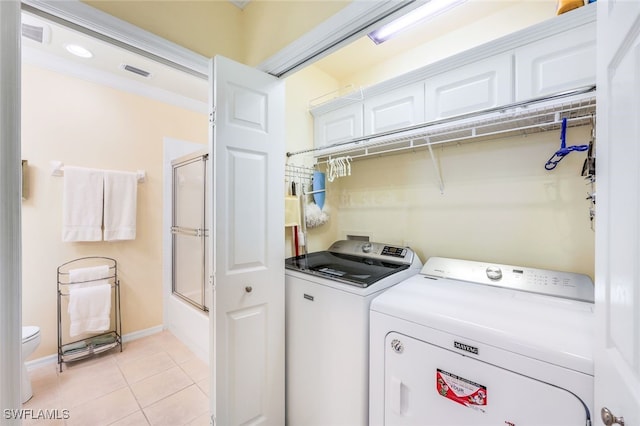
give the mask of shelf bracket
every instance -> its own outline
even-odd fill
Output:
[[[437,181],[439,186],[440,194],[443,195],[444,193],[444,184],[440,168],[437,160],[436,159],[429,138],[427,138],[427,146],[429,151]]]

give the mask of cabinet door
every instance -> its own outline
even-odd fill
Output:
[[[328,146],[339,142],[343,142],[363,135],[363,112],[361,102],[343,107],[315,117],[314,124],[314,144],[316,148]]]
[[[516,61],[516,101],[529,99],[596,84],[596,31],[595,23],[582,26],[555,36],[518,48],[515,53]]]
[[[364,101],[364,131],[366,135],[397,129],[425,122],[424,83],[420,83],[414,85],[403,87],[374,97]]]
[[[485,60],[460,67],[448,72],[440,74],[426,81],[426,101],[427,121],[435,120],[460,115],[510,103],[513,101],[513,73],[512,56],[509,52],[489,58]]]

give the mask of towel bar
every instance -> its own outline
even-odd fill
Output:
[[[50,163],[51,171],[52,176],[60,177],[64,175],[64,163],[53,159]],[[146,170],[136,170],[137,179],[138,183],[144,183],[146,179]]]

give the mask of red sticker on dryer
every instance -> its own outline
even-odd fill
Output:
[[[487,390],[485,386],[437,368],[436,381],[436,388],[439,394],[444,397],[465,406],[484,412],[483,407],[487,405]]]

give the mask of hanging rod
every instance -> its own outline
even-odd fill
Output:
[[[582,96],[573,106],[571,102],[566,107],[566,112],[585,108],[585,102],[588,109],[589,119],[595,110],[595,98],[583,99],[587,95],[595,92],[596,86],[589,86],[583,88],[495,107],[389,131],[373,134],[326,146],[286,153],[287,157],[313,152],[319,152],[314,156],[321,157],[346,152],[364,150],[364,154],[351,156],[355,158],[371,154],[367,151],[372,147],[408,141],[410,146],[393,148],[389,151],[395,151],[414,147],[414,140],[430,136],[430,140],[420,145],[445,143],[475,138],[502,135],[508,131],[529,131],[552,130],[559,125],[561,119],[560,115],[563,111],[552,108],[561,101]],[[569,118],[569,123],[574,126],[584,124],[580,117]],[[466,135],[447,138],[442,135],[466,131]],[[544,117],[550,113],[554,115],[554,120],[550,121]],[[533,118],[533,122],[517,123],[527,118]],[[539,109],[532,108],[537,104],[547,105]],[[512,126],[503,126],[501,130],[499,125],[507,123]],[[478,133],[477,128],[488,128]],[[540,118],[537,123],[536,117]],[[374,154],[383,153],[378,151]]]

